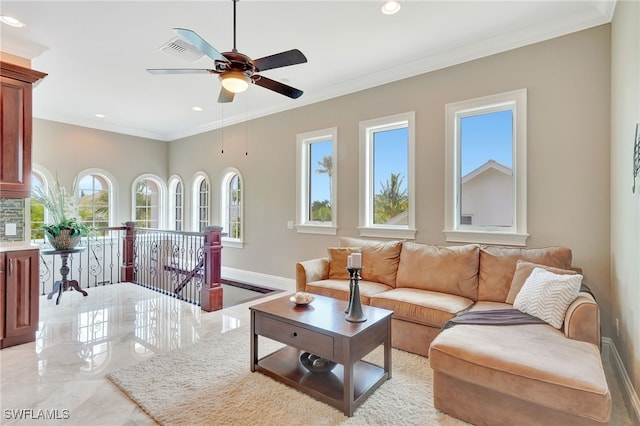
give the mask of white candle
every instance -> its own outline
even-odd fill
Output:
[[[354,253],[350,256],[351,258],[351,262],[352,268],[358,268],[358,269],[362,268],[362,257],[361,253]]]
[[[352,268],[352,255],[349,255],[347,259],[347,268]]]

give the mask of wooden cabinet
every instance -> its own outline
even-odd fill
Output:
[[[31,178],[32,120],[32,85],[47,75],[37,71],[0,61],[0,101],[1,123],[0,156],[0,198],[30,198]]]
[[[0,303],[0,315],[1,333],[0,348],[3,348],[34,341],[36,332],[38,328],[39,312],[39,249],[34,249],[0,252]]]

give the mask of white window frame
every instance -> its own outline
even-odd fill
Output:
[[[443,231],[448,242],[457,242],[525,246],[528,237],[527,228],[527,156],[527,89],[520,89],[498,94],[447,104],[445,108],[445,119],[446,123],[445,134],[445,222]],[[513,189],[513,226],[508,228],[467,225],[460,225],[461,163],[460,130],[460,118],[499,111],[507,109],[513,110],[513,149],[512,153]]]
[[[359,172],[360,174],[359,229],[360,236],[367,237],[384,238],[415,239],[416,230],[415,219],[415,130],[415,111],[359,122],[360,162]],[[373,223],[373,199],[375,192],[375,185],[373,171],[374,152],[373,148],[374,136],[376,132],[396,129],[406,127],[408,131],[407,185],[408,197],[408,225],[382,225]]]
[[[220,214],[221,224],[223,227],[223,232],[222,241],[223,247],[239,248],[243,248],[245,231],[244,222],[244,194],[245,190],[244,183],[242,176],[236,168],[228,167],[223,172],[220,181],[221,181],[220,192]],[[229,194],[228,190],[230,181],[234,176],[238,177],[240,185],[240,198],[239,202],[240,210],[240,224],[241,228],[241,239],[229,237],[231,231],[227,228],[228,222],[228,206],[227,202]]]
[[[297,156],[298,160],[296,170],[297,179],[296,192],[297,196],[296,221],[296,229],[298,233],[333,235],[337,235],[338,223],[337,219],[338,205],[338,158],[337,154],[338,150],[338,132],[337,127],[333,127],[324,129],[297,134],[296,138],[297,146]],[[310,192],[309,194],[310,175],[313,171],[309,160],[310,148],[311,144],[331,139],[332,143],[332,153],[331,198],[331,221],[327,222],[313,221],[309,220]]]
[[[166,200],[167,188],[165,183],[159,176],[152,174],[144,174],[137,177],[133,182],[131,189],[131,216],[133,221],[136,222],[136,189],[137,183],[143,180],[152,180],[158,187],[159,192],[158,199],[158,229],[165,229],[166,225]]]
[[[213,189],[209,177],[203,172],[196,172],[192,180],[191,193],[191,198],[192,202],[191,211],[192,214],[191,229],[196,232],[200,232],[200,184],[205,180],[209,189],[209,193],[207,211],[208,215],[207,220],[207,226],[211,226],[212,221],[211,214],[212,210],[211,206],[213,198]]]
[[[118,189],[115,177],[105,170],[97,168],[92,168],[81,171],[76,177],[76,182],[78,182],[86,176],[92,175],[96,175],[105,180],[108,186],[109,198],[109,226],[116,226],[116,202],[118,195]],[[80,193],[76,193],[75,196],[79,198]],[[79,191],[79,187],[75,190]]]
[[[186,189],[184,183],[179,175],[174,175],[170,177],[168,186],[169,190],[168,202],[169,206],[168,219],[168,228],[172,230],[176,230],[176,221],[179,219],[182,224],[182,231],[186,230],[185,229],[185,201]],[[179,218],[176,217],[176,210],[178,206],[176,206],[176,189],[179,183],[182,187],[182,204],[180,207],[182,216]]]

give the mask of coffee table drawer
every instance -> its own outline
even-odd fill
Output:
[[[256,319],[255,329],[256,333],[263,336],[314,354],[320,356],[327,358],[333,358],[333,348],[334,344],[332,336],[324,334],[276,320],[271,318],[261,316]]]

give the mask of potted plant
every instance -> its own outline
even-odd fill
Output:
[[[66,250],[75,247],[80,241],[81,237],[89,234],[90,228],[78,220],[78,206],[76,198],[72,194],[68,194],[65,188],[56,180],[48,188],[38,187],[34,188],[32,192],[33,198],[41,203],[49,213],[52,223],[42,225],[39,229],[43,231],[50,245],[57,250]]]

